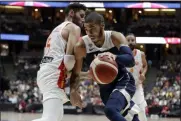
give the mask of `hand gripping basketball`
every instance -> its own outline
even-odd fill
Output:
[[[92,62],[90,66],[90,75],[92,76],[93,80],[100,84],[108,84],[112,82],[116,77],[118,73],[118,66],[115,60],[115,55],[111,54],[113,53],[105,52],[107,53],[100,54],[96,57],[95,58]]]

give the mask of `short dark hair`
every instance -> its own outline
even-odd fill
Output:
[[[126,34],[126,38],[128,36],[134,36],[135,38],[135,34],[131,33]]]
[[[91,22],[97,24],[104,24],[104,17],[100,14],[94,11],[92,12],[90,12],[85,18],[85,23],[90,23]]]
[[[68,15],[69,11],[72,10],[75,12],[78,12],[76,11],[82,10],[86,11],[86,6],[82,4],[78,3],[72,3],[68,5],[65,9],[65,14]]]

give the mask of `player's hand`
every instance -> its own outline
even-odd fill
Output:
[[[108,58],[115,60],[116,59],[116,55],[113,54],[109,52],[103,52],[105,53],[98,54],[98,56],[103,57],[104,56],[108,56]]]
[[[81,110],[83,107],[83,103],[80,96],[79,92],[75,91],[71,91],[70,94],[70,101],[73,106],[76,106],[80,108]]]

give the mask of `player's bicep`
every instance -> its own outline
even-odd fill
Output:
[[[121,45],[128,45],[128,42],[127,42],[125,37],[122,33],[113,31],[111,37],[113,43],[118,49],[120,46]]]
[[[68,55],[72,55],[73,54],[73,50],[75,45],[78,41],[80,37],[80,31],[81,33],[80,28],[76,27],[70,27],[68,39],[66,51],[67,56]]]
[[[83,60],[84,54],[84,50],[80,45],[80,43],[77,43],[74,48],[75,63],[75,65],[73,71],[75,75],[79,75],[80,71],[81,72]]]

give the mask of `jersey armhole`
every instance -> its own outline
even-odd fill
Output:
[[[108,31],[110,32],[110,36],[111,44],[110,42],[111,46],[112,47],[116,47],[113,42],[112,37],[112,32],[114,31]]]
[[[60,32],[60,37],[64,40],[62,41],[68,42],[63,38],[62,34],[62,30],[69,24],[71,24],[71,22],[66,22],[61,28],[59,32]]]

